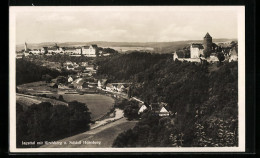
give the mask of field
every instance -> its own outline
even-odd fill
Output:
[[[37,82],[29,83],[21,85],[18,86],[18,90],[26,93],[35,94],[45,94],[49,97],[53,96],[57,98],[58,98],[61,94],[66,102],[70,102],[75,100],[79,102],[85,103],[88,107],[90,112],[91,112],[91,116],[92,120],[95,120],[101,117],[109,112],[111,108],[112,108],[114,104],[114,100],[110,97],[104,95],[96,94],[86,94],[82,95],[76,94],[64,94],[65,91],[60,91],[54,88],[48,87],[48,86],[44,81],[41,81]],[[30,99],[26,98],[22,98],[27,100],[25,101],[21,101],[21,99],[18,101],[22,102],[35,103],[33,102],[37,103],[37,101]],[[43,100],[43,98],[40,99]]]
[[[122,53],[129,51],[152,51],[155,49],[151,47],[108,47],[111,48],[119,52],[123,52]]]
[[[32,94],[36,93],[34,94],[38,94],[40,92],[44,92],[45,95],[48,91],[49,93],[57,91],[56,89],[49,87],[47,83],[44,81],[39,81],[37,82],[28,83],[21,85],[17,86],[18,88],[18,90],[25,92],[27,92]]]
[[[79,102],[85,103],[89,109],[90,113],[91,111],[91,116],[92,120],[95,120],[104,115],[108,112],[109,112],[112,107],[113,107],[114,103],[114,99],[113,99],[110,97],[102,95],[96,94],[87,94],[83,95],[75,94],[63,94],[63,97],[65,101],[70,102],[75,100]]]
[[[126,118],[124,118],[119,120],[101,127],[70,137],[58,141],[67,142],[67,145],[45,145],[41,147],[43,148],[97,148],[112,147],[113,142],[119,134],[125,131],[134,127],[137,122],[135,121],[127,121]],[[95,141],[95,142],[99,141],[101,142],[100,146],[99,144],[83,144],[83,141],[87,141],[92,142],[90,141]],[[81,141],[81,144],[69,144],[69,141]]]
[[[16,97],[16,102],[24,106],[29,106],[33,104],[38,104],[42,102],[49,102],[54,105],[66,105],[67,107],[67,103],[53,99],[45,98],[36,96],[26,95],[21,94],[17,94]]]

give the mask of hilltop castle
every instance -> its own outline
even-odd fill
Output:
[[[209,57],[215,48],[214,46],[213,48],[212,38],[209,33],[207,33],[204,38],[203,40],[203,44],[199,43],[192,43],[190,47],[190,58],[198,58],[203,56],[205,57]]]
[[[215,62],[219,61],[217,57],[217,53],[222,53],[225,55],[225,59],[227,60],[232,57],[232,61],[237,61],[237,52],[234,53],[235,50],[236,49],[231,46],[233,44],[229,43],[228,45],[230,46],[222,47],[224,46],[220,45],[224,43],[219,43],[219,45],[216,44],[212,42],[212,38],[209,33],[206,33],[206,34],[203,39],[203,42],[201,43],[190,43],[192,44],[188,47],[184,48],[186,50],[180,50],[182,51],[186,51],[186,53],[189,52],[189,53],[188,57],[179,58],[177,52],[173,53],[173,60],[179,59],[177,60],[182,61],[199,62],[203,59],[211,62]],[[233,50],[233,54],[231,53]]]

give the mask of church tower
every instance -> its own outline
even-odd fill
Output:
[[[205,57],[211,56],[210,55],[212,51],[212,37],[208,34],[210,33],[207,33],[204,38],[203,42],[204,52]]]
[[[27,43],[25,41],[24,47],[24,51],[27,51]]]

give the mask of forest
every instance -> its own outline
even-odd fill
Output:
[[[176,118],[166,117],[155,117],[148,111],[143,114],[138,124],[132,129],[120,134],[114,142],[114,147],[133,146],[131,147],[162,146],[238,146],[238,62],[227,62],[211,64],[212,63],[197,63],[173,61],[172,56],[168,54],[162,55],[146,53],[141,53],[135,52],[135,53],[120,55],[105,59],[97,64],[99,65],[98,75],[107,77],[111,80],[124,81],[129,81],[133,83],[131,88],[130,95],[139,97],[148,104],[159,102],[164,102],[168,103],[170,111],[179,113]],[[125,111],[131,111],[127,105],[128,109]],[[134,108],[132,111],[136,111]]]
[[[76,72],[74,72],[68,71],[63,69],[61,72],[57,70],[48,68],[40,65],[36,64],[37,61],[32,61],[34,62],[24,59],[17,59],[16,62],[16,85],[18,85],[33,82],[44,80],[45,80],[46,76],[47,76],[52,79],[53,78],[55,78],[59,76],[67,76],[68,74],[72,74]]]
[[[23,107],[23,105],[17,104],[16,107],[16,112],[17,118],[16,116],[17,143],[17,147],[24,147],[28,148],[28,146],[22,146],[22,141],[26,142],[27,141],[53,141],[68,137],[87,130],[90,128],[89,124],[92,123],[89,110],[84,103],[80,103],[76,101],[68,102],[68,106],[62,105],[57,105],[53,106],[50,102],[43,102],[39,104],[34,104],[28,107]],[[30,147],[38,147],[36,144]]]

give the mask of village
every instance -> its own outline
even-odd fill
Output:
[[[99,68],[93,63],[93,59],[85,62],[77,62],[67,61],[61,64],[57,62],[52,62],[46,61],[42,63],[42,67],[43,66],[58,70],[65,69],[68,71],[72,72],[72,74],[65,76],[59,76],[52,80],[50,76],[42,76],[46,81],[48,87],[50,87],[52,92],[55,91],[59,94],[78,94],[82,95],[87,94],[93,94],[102,93],[109,94],[116,98],[122,98],[130,100],[134,100],[138,102],[139,106],[138,115],[142,116],[141,115],[144,111],[148,110],[153,111],[155,115],[162,117],[170,117],[175,121],[177,117],[177,111],[170,111],[167,103],[161,102],[156,103],[152,103],[148,105],[141,100],[136,96],[130,96],[129,92],[131,87],[131,83],[109,83],[106,78],[101,79],[94,78]],[[203,44],[199,43],[191,43],[189,47],[178,50],[173,53],[173,60],[192,62],[198,63],[205,60],[211,63],[219,62],[220,60],[216,53],[220,52],[224,55],[222,61],[226,61],[230,62],[238,60],[238,54],[236,49],[237,43],[232,42],[220,43],[216,43],[218,44],[212,42],[212,37],[207,33],[203,39]],[[91,59],[101,56],[102,57],[112,55],[108,53],[102,53],[101,48],[94,44],[89,46],[75,47],[60,47],[56,44],[52,47],[44,47],[41,49],[29,49],[26,43],[24,44],[23,57],[29,58],[33,55],[39,56],[43,54],[47,55],[53,55],[57,54],[75,56],[79,57],[83,55]],[[188,57],[184,55],[180,57],[177,55],[188,51],[189,53]],[[46,93],[46,90],[38,90],[37,93],[38,94]],[[205,52],[207,52],[209,56],[205,56]]]
[[[84,152],[99,151],[103,152],[105,148],[121,151],[130,149],[137,153],[139,149],[143,151],[164,152],[179,152],[181,147],[184,152],[196,151],[200,152],[212,147],[212,151],[227,150],[221,147],[231,147],[228,151],[243,147],[243,128],[241,131],[241,115],[243,124],[244,114],[244,85],[241,81],[244,77],[245,40],[244,23],[244,7],[238,6],[186,6],[139,6],[135,7],[119,6],[98,7],[92,6],[66,7],[57,7],[37,8],[37,3],[35,7],[30,8],[22,7],[21,10],[15,7],[10,8],[9,49],[9,84],[10,97],[9,97],[11,121],[15,125],[10,126],[11,135],[10,146],[18,152],[28,150],[41,151],[62,148],[71,152],[80,150]]]

